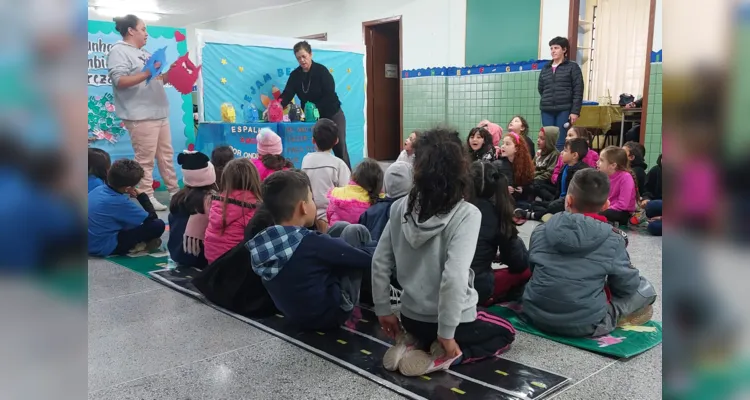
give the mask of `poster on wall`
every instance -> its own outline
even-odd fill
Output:
[[[114,44],[123,38],[115,29],[114,22],[88,20],[88,122],[89,146],[103,149],[108,152],[113,160],[124,158],[133,158],[134,154],[129,135],[123,122],[116,116],[111,82],[109,78],[106,63],[107,55]],[[195,130],[193,120],[193,102],[190,94],[183,95],[168,84],[165,88],[169,105],[169,119],[173,146],[175,153],[175,162],[178,154],[195,143]],[[149,36],[145,49],[150,53],[155,53],[158,49],[165,48],[166,65],[169,65],[187,52],[187,45],[184,40],[185,30],[158,26],[146,26]],[[157,168],[154,168],[154,185],[157,190],[165,190]],[[182,178],[181,170],[177,168],[178,179]]]
[[[199,95],[199,106],[205,122],[221,121],[221,104],[230,102],[236,111],[237,121],[242,121],[243,110],[254,105],[261,115],[271,100],[279,98],[292,71],[299,66],[291,49],[300,39],[274,37],[203,30],[196,30],[199,62],[203,69],[198,81]],[[357,164],[363,158],[365,138],[365,96],[364,47],[360,45],[339,44],[330,42],[310,41],[313,52],[313,60],[329,69],[334,79],[337,93],[347,120],[347,145],[352,165]],[[299,98],[294,100],[299,105]]]

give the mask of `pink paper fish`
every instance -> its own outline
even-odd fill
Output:
[[[606,347],[612,345],[621,343],[625,338],[623,337],[614,337],[610,335],[605,335],[607,336],[602,336],[594,339],[598,342],[600,348],[602,347]]]

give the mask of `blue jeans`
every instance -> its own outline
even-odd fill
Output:
[[[567,130],[564,126],[568,121],[570,114],[570,110],[554,113],[550,113],[542,111],[541,113],[542,125],[545,126],[556,126],[560,129],[560,133],[556,144],[556,148],[560,151],[562,151],[564,147]]]
[[[653,218],[655,217],[662,216],[662,200],[652,200],[647,203],[645,209],[646,216],[649,218]],[[662,236],[662,220],[656,220],[648,223],[647,229],[652,235],[657,236]]]

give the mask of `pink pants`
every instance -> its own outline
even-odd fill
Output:
[[[171,141],[170,125],[168,119],[159,120],[125,121],[125,127],[129,131],[133,148],[135,153],[135,161],[139,163],[144,170],[144,175],[139,184],[139,189],[149,195],[153,196],[153,178],[154,160],[156,159],[160,174],[169,192],[175,192],[179,190],[174,164],[174,152]]]

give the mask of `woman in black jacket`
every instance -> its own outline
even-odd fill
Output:
[[[568,54],[570,47],[568,39],[561,37],[555,37],[549,43],[552,59],[542,70],[539,76],[538,89],[541,96],[540,103],[542,126],[557,126],[561,133],[569,130],[564,126],[568,122],[573,125],[580,115],[582,105],[584,85],[581,68],[577,63],[568,60]],[[565,141],[565,135],[561,134],[556,144],[557,150],[562,151]]]
[[[475,274],[474,286],[479,296],[478,304],[487,306],[502,301],[514,299],[521,295],[526,282],[530,279],[531,273],[529,268],[528,251],[522,240],[518,236],[518,230],[513,221],[513,201],[507,189],[508,181],[493,164],[485,161],[475,161],[472,165],[475,199],[471,202],[481,211],[482,217],[477,245],[471,267]],[[493,261],[508,267],[494,270],[492,266]],[[496,262],[498,251],[500,255]]]
[[[338,128],[338,142],[333,146],[333,151],[336,156],[344,161],[347,167],[351,168],[346,141],[346,119],[339,99],[336,92],[334,79],[326,66],[313,61],[313,55],[311,47],[308,42],[303,41],[296,44],[293,48],[299,67],[291,72],[281,97],[282,108],[288,106],[296,95],[302,103],[301,108],[309,101],[315,104],[319,111],[320,117],[330,119],[335,122]]]

